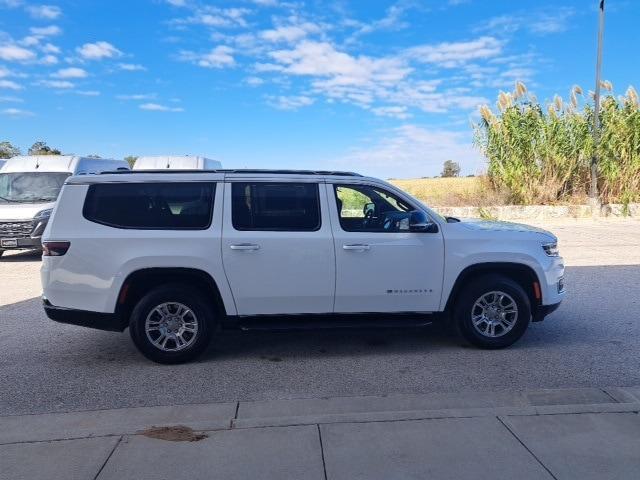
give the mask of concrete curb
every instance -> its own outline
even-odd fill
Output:
[[[514,205],[475,207],[471,206],[463,207],[433,207],[437,212],[445,216],[478,218],[487,217],[503,220],[541,220],[565,218],[619,217],[625,217],[636,218],[640,217],[640,203],[632,203],[626,206],[619,204],[612,204],[602,205],[599,209],[589,205]]]
[[[430,419],[521,416],[567,414],[640,412],[640,387],[600,389],[589,388],[577,389],[556,389],[509,393],[399,395],[386,397],[340,397],[325,399],[309,399],[244,402],[130,408],[94,411],[0,417],[0,445],[126,435],[135,435],[146,428],[154,426],[184,425],[199,431],[207,431],[321,424],[387,422]],[[484,406],[472,407],[473,402]]]

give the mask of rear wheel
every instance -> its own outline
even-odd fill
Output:
[[[459,331],[463,338],[473,345],[483,348],[494,349],[507,347],[519,339],[527,329],[531,318],[531,307],[528,295],[518,283],[503,275],[486,275],[472,281],[459,296],[456,302],[454,312],[454,320]]]
[[[215,315],[210,305],[202,295],[187,289],[180,285],[166,285],[154,289],[141,298],[134,308],[130,318],[130,334],[136,346],[146,357],[156,362],[169,364],[186,362],[194,359],[202,353],[209,343],[215,324]]]

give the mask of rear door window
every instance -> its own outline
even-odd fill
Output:
[[[252,183],[238,182],[232,184],[232,219],[233,227],[237,230],[276,231],[317,231],[321,225],[318,184],[312,183]]]
[[[89,187],[83,210],[84,217],[90,221],[118,228],[137,229],[152,229],[165,230],[184,229],[197,230],[206,229],[211,225],[215,187],[215,183],[201,182],[180,183],[140,183],[94,184]]]

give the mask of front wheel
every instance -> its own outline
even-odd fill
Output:
[[[187,362],[199,356],[208,345],[214,329],[214,311],[203,296],[179,285],[167,285],[153,289],[138,302],[133,310],[130,320],[130,334],[136,346],[148,358],[156,362],[170,364]]]
[[[454,310],[454,321],[463,338],[473,345],[483,348],[492,349],[504,348],[516,342],[525,332],[531,319],[531,307],[529,297],[519,284],[507,277],[500,275],[488,275],[474,280],[466,287],[457,299]]]

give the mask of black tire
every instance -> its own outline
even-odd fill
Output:
[[[510,346],[524,334],[531,320],[531,305],[528,295],[518,283],[503,275],[493,274],[476,278],[463,288],[457,298],[454,306],[453,319],[460,335],[471,344],[484,349],[498,349]],[[499,336],[491,337],[477,330],[472,319],[473,313],[479,312],[473,308],[477,300],[491,292],[503,292],[512,298],[517,307],[517,316],[511,329]],[[479,328],[485,330],[489,328],[487,323],[481,323]],[[494,329],[499,333],[503,327],[499,326]],[[504,301],[509,302],[508,298]]]
[[[0,257],[2,257],[4,253],[4,250],[0,250]]]
[[[156,288],[150,291],[139,300],[132,311],[129,324],[131,338],[141,353],[149,359],[155,362],[165,364],[174,364],[188,362],[198,357],[207,347],[215,330],[216,320],[213,308],[203,294],[178,284],[168,284]],[[193,317],[188,314],[190,322],[194,320],[197,325],[197,331],[192,337],[190,332],[185,332],[182,339],[190,344],[179,349],[176,341],[169,338],[164,347],[172,351],[164,350],[154,344],[148,335],[162,337],[160,330],[148,333],[144,327],[148,317],[152,319],[160,319],[158,313],[152,314],[155,308],[165,303],[179,303],[191,310]]]

